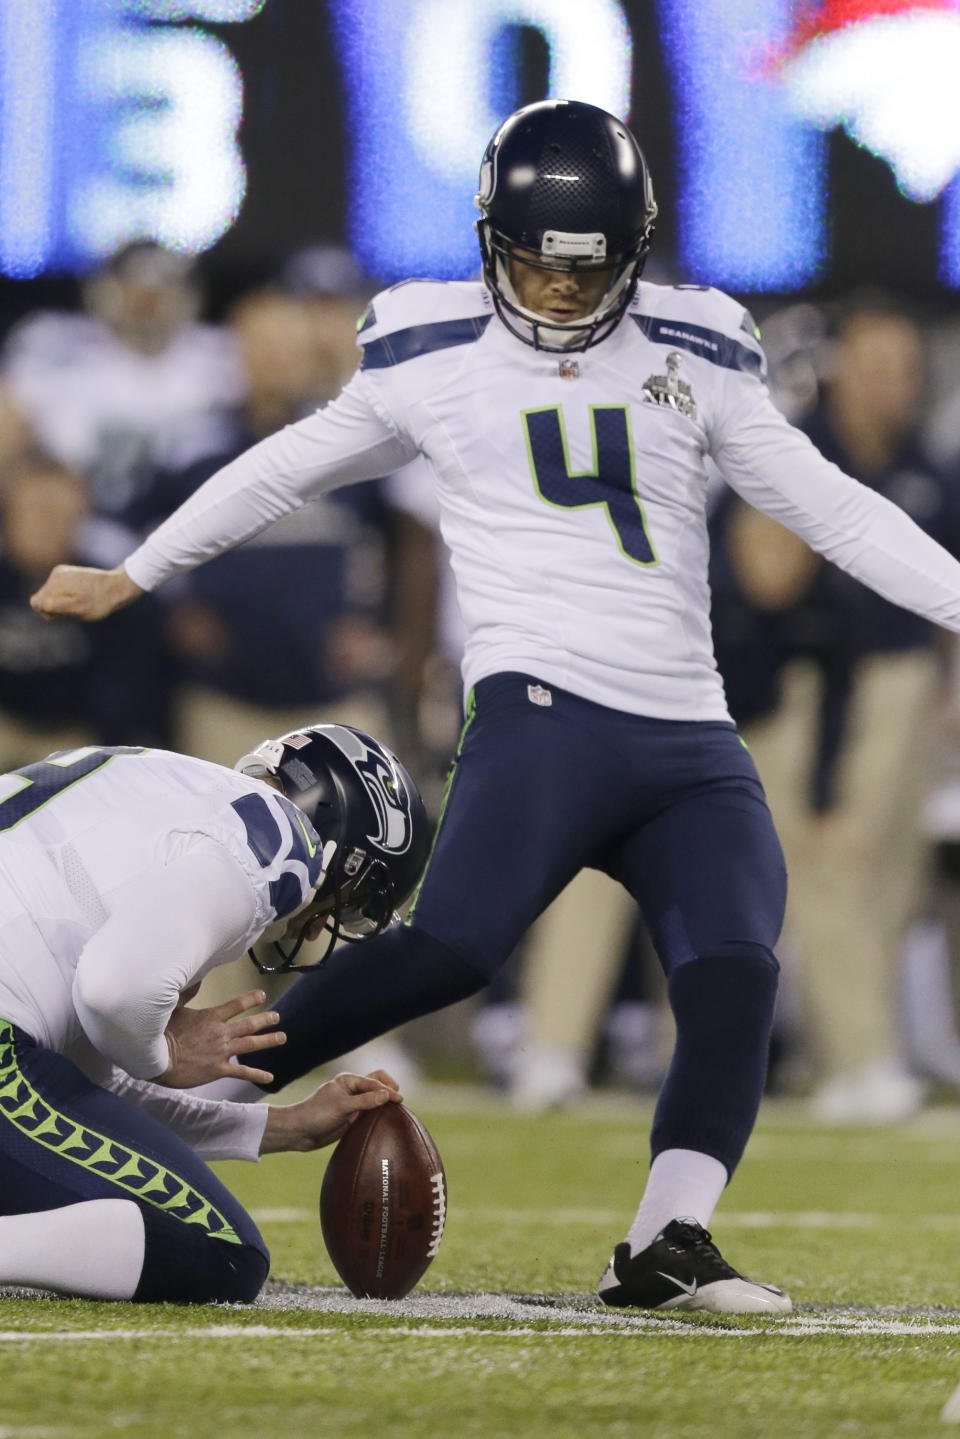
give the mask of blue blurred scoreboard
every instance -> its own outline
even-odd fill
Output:
[[[804,290],[830,272],[836,241],[831,214],[831,143],[839,132],[883,168],[907,226],[914,211],[932,238],[925,264],[934,287],[960,288],[960,13],[954,0],[923,4],[838,0],[799,5],[793,0],[238,0],[0,0],[0,272],[15,280],[86,268],[130,238],[149,236],[185,252],[289,249],[312,238],[344,235],[371,276],[386,282],[411,273],[446,278],[470,277],[477,269],[472,203],[480,153],[498,120],[521,102],[545,94],[581,98],[630,118],[651,160],[666,214],[662,231],[684,278],[741,292]],[[299,97],[282,93],[293,56]]]

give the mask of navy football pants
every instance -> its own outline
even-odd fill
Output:
[[[550,706],[531,703],[528,676],[504,674],[479,682],[454,768],[435,844],[410,921],[455,950],[489,978],[507,958],[529,926],[583,866],[602,869],[621,881],[639,902],[667,976],[688,960],[749,943],[771,951],[780,934],[786,897],[785,863],[756,770],[732,723],[669,721],[630,716],[550,687]]]
[[[0,1020],[0,1214],[36,1213],[100,1198],[131,1199],[140,1207],[145,1226],[145,1262],[135,1299],[140,1301],[249,1302],[258,1294],[269,1269],[269,1253],[252,1221],[234,1197],[181,1139],[122,1099],[93,1084],[66,1057],[46,1049],[8,1021]]]
[[[667,721],[625,715],[515,673],[481,680],[472,699],[432,853],[406,927],[359,946],[341,946],[316,973],[303,976],[276,1004],[288,1042],[269,1058],[276,1087],[392,1027],[474,993],[493,976],[530,925],[582,866],[598,867],[621,881],[640,903],[666,973],[679,1039],[653,1124],[653,1152],[682,1146],[714,1154],[732,1173],[749,1135],[762,1092],[778,970],[773,951],[782,923],[786,892],[784,860],[755,768],[732,723]]]

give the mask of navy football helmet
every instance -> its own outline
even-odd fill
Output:
[[[342,724],[311,725],[263,743],[236,762],[235,769],[249,776],[275,779],[284,794],[309,819],[320,839],[328,862],[315,898],[331,897],[332,905],[327,925],[331,935],[324,959],[338,939],[360,940],[375,936],[398,918],[395,911],[412,892],[425,865],[430,845],[430,827],[419,791],[406,769],[387,747],[361,730]],[[271,966],[250,953],[262,974],[315,966],[296,966],[293,962],[303,942],[302,937],[289,952],[273,941],[280,962]]]
[[[485,280],[500,318],[517,337],[536,348],[553,351],[583,350],[605,338],[616,327],[631,299],[648,252],[657,211],[648,168],[638,144],[625,124],[597,107],[576,101],[548,100],[526,106],[509,117],[494,134],[484,154],[476,203],[482,214],[477,224]],[[509,257],[514,248],[524,249],[523,263],[549,270],[610,270],[610,282],[597,308],[589,315],[572,322],[549,321],[521,305],[510,280]]]

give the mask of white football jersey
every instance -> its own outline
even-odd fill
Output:
[[[42,446],[64,464],[90,476],[98,511],[120,513],[159,465],[178,463],[177,447],[186,437],[209,429],[211,411],[240,402],[245,384],[233,337],[224,327],[189,324],[159,353],[143,354],[122,343],[105,324],[93,316],[41,311],[14,329],[3,354],[2,379],[30,422]]]
[[[423,456],[419,457],[386,479],[383,492],[389,506],[410,516],[438,536],[440,531],[440,508],[436,482],[429,464]],[[438,558],[438,584],[436,626],[436,637],[440,651],[456,666],[460,663],[464,650],[466,635],[457,597],[455,583],[446,546],[438,538],[438,544],[442,552]]]
[[[211,763],[162,750],[86,748],[58,754],[0,777],[0,1016],[17,1024],[43,1045],[68,1054],[86,1039],[110,1062],[143,1079],[159,1074],[169,1062],[162,1032],[181,990],[215,966],[238,958],[274,920],[299,909],[322,878],[323,845],[301,811],[268,784]],[[95,989],[94,1019],[87,1021],[83,1006]]]
[[[463,671],[467,687],[493,672],[520,671],[621,711],[676,720],[726,719],[728,714],[713,656],[709,614],[706,462],[710,459],[737,492],[886,597],[960,631],[960,565],[893,506],[828,462],[777,412],[765,388],[763,355],[753,323],[742,306],[718,291],[641,283],[625,317],[609,337],[586,351],[561,354],[533,350],[506,330],[482,284],[409,281],[376,296],[361,326],[362,369],[329,407],[261,442],[211,479],[125,562],[132,580],[146,589],[232,545],[308,499],[341,484],[390,473],[422,453],[436,478],[443,535],[450,550],[467,637]]]

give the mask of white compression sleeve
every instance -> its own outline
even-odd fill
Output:
[[[257,1161],[268,1116],[268,1106],[251,1103],[233,1103],[227,1100],[168,1088],[132,1078],[115,1068],[106,1085],[111,1091],[144,1111],[177,1134],[204,1160],[237,1159]],[[258,1100],[263,1098],[262,1092],[250,1085]]]
[[[805,435],[790,425],[768,399],[764,398],[730,428],[713,455],[725,479],[744,499],[800,536],[815,550],[886,598],[946,628],[960,632],[960,563],[918,527],[905,512],[825,459]]]
[[[105,924],[90,939],[79,958],[73,990],[74,1004],[83,1029],[95,1048],[128,1074],[144,1080],[161,1074],[170,1062],[163,1032],[181,993],[220,952],[233,959],[236,947],[254,920],[256,903],[253,887],[241,867],[217,842],[202,837],[184,854],[156,872],[131,882],[115,899],[116,905]]]
[[[256,533],[310,499],[341,485],[388,475],[412,459],[417,451],[412,441],[398,432],[370,399],[362,377],[357,375],[331,405],[261,441],[211,477],[124,562],[129,577],[147,591],[171,576],[191,568]]]
[[[129,1199],[98,1199],[35,1213],[0,1216],[0,1282],[53,1290],[59,1293],[106,1300],[129,1300],[134,1296],[143,1268],[145,1249],[144,1220],[137,1205]]]
[[[232,1101],[247,1106],[255,1104],[264,1097],[264,1091],[250,1081],[225,1077],[188,1091],[183,1091],[201,1098]]]

